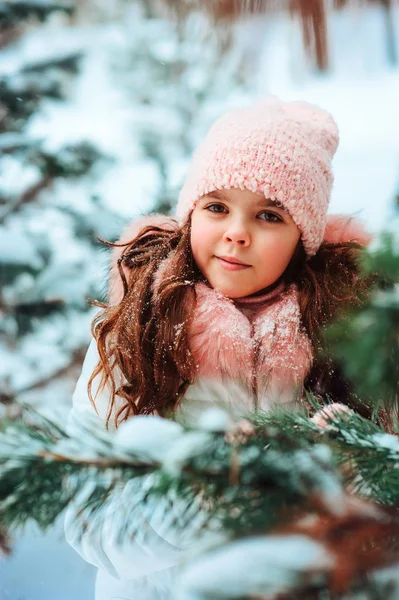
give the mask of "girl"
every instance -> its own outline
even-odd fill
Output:
[[[94,318],[93,337],[73,399],[74,418],[97,413],[100,427],[114,427],[135,415],[154,414],[173,417],[178,414],[194,421],[205,407],[218,401],[236,416],[282,404],[293,409],[303,403],[305,389],[320,390],[320,369],[314,358],[319,346],[319,331],[339,310],[359,301],[364,285],[356,268],[359,249],[369,241],[361,228],[346,218],[326,218],[332,183],[331,162],[338,145],[338,128],[329,113],[304,103],[285,103],[271,97],[248,108],[230,111],[216,122],[195,154],[178,202],[176,219],[158,216],[131,225],[114,252],[108,305]],[[96,600],[115,598],[173,598],[173,575],[185,544],[174,533],[162,534],[162,518],[141,514],[147,536],[121,546],[116,543],[112,527],[113,518],[130,499],[135,482],[131,482],[116,496],[106,518],[89,526],[82,537],[79,533],[78,512],[69,508],[66,520],[67,539],[85,559],[100,568],[97,579]]]

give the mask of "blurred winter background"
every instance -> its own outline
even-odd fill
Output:
[[[107,257],[96,236],[114,240],[128,219],[153,210],[166,212],[173,209],[191,152],[214,118],[227,108],[271,92],[285,99],[306,99],[331,110],[340,127],[341,143],[335,162],[335,181],[331,211],[358,214],[373,232],[394,226],[399,194],[399,5],[388,0],[369,2],[335,2],[340,8],[333,11],[329,1],[326,22],[317,14],[317,36],[306,8],[321,6],[323,2],[290,2],[297,11],[290,15],[285,2],[268,2],[265,13],[250,15],[245,9],[265,2],[238,2],[151,0],[17,0],[0,2],[0,416],[17,412],[22,401],[48,413],[65,416],[89,339],[92,314],[87,298],[103,296]],[[44,534],[30,527],[14,538],[12,556],[0,559],[0,600],[89,600],[93,597],[94,571],[65,544],[61,525]]]

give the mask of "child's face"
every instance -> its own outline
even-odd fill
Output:
[[[211,192],[198,201],[192,213],[191,222],[191,247],[196,264],[211,286],[231,298],[239,298],[253,294],[273,284],[283,273],[288,265],[300,238],[300,232],[290,216],[285,210],[263,196],[246,190],[231,189]],[[234,264],[227,259],[238,261],[245,264]]]

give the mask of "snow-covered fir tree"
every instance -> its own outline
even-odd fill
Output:
[[[144,11],[138,12],[141,3],[129,3],[124,11],[118,38],[115,42],[110,57],[114,84],[123,89],[131,111],[131,134],[140,148],[139,162],[149,170],[144,170],[149,180],[152,174],[152,197],[154,209],[158,212],[167,213],[174,207],[184,178],[192,151],[210,124],[227,104],[241,101],[248,97],[249,87],[245,80],[245,74],[240,68],[241,54],[234,51],[232,29],[217,28],[204,13],[197,10],[188,14],[186,19],[177,20],[160,2],[148,2]]]
[[[14,2],[6,8],[9,26],[2,31],[2,99],[6,99],[0,141],[4,153],[0,165],[4,176],[0,187],[1,341],[0,371],[2,400],[30,399],[40,405],[50,382],[55,384],[48,395],[52,406],[70,395],[58,386],[65,376],[74,382],[88,340],[91,315],[86,297],[102,295],[96,284],[102,261],[97,235],[109,239],[117,236],[125,219],[153,208],[167,212],[174,203],[192,148],[220,109],[246,95],[240,54],[230,52],[229,34],[221,43],[202,16],[179,24],[166,18],[158,2],[104,2],[83,2],[75,6],[68,3]],[[225,416],[214,414],[200,424],[199,441],[204,454],[190,455],[198,432],[184,432],[150,420],[141,434],[159,434],[158,454],[148,468],[157,472],[154,494],[167,494],[168,488],[190,493],[190,477],[210,483],[210,497],[215,488],[221,493],[217,518],[225,517],[226,539],[193,558],[182,578],[183,593],[199,598],[259,597],[265,587],[289,598],[329,598],[325,581],[341,584],[347,567],[348,598],[373,600],[396,593],[398,584],[389,568],[375,569],[376,582],[383,585],[374,591],[374,579],[366,591],[360,586],[369,582],[365,564],[359,558],[364,532],[373,532],[374,540],[387,543],[385,523],[396,536],[397,520],[383,513],[365,516],[361,504],[357,513],[350,503],[342,521],[334,513],[338,500],[346,502],[344,483],[396,511],[398,499],[397,470],[397,439],[362,421],[351,421],[322,436],[303,421],[282,420],[257,425],[254,441],[229,430]],[[12,528],[31,518],[46,528],[88,477],[99,497],[118,481],[133,477],[137,452],[149,452],[143,437],[132,447],[133,421],[117,439],[99,438],[97,432],[73,430],[67,439],[57,425],[35,420],[31,429],[18,421],[1,433],[0,448],[1,484],[0,521]],[[366,311],[355,315],[335,329],[336,350],[354,384],[363,392],[371,391],[372,400],[397,407],[398,322],[397,255],[380,253],[390,270],[390,284],[382,284]],[[293,497],[311,507],[317,528],[311,535],[309,519],[301,532],[307,539],[246,538],[277,523],[259,523],[256,501],[243,521],[236,518],[252,491],[264,494],[263,516],[282,498]],[[103,475],[95,466],[96,452],[121,463]],[[355,552],[351,533],[328,554],[338,526],[358,535]],[[78,96],[94,88],[87,113],[79,112]],[[339,461],[363,469],[360,477],[335,467]],[[266,445],[273,444],[280,460],[268,461]],[[381,552],[379,566],[397,562],[396,553],[386,559]],[[237,489],[240,478],[252,481],[253,488]],[[212,465],[219,481],[215,483],[203,465]],[[94,463],[88,468],[80,463],[85,451]],[[303,465],[302,478],[297,476],[295,459]],[[375,469],[376,458],[392,469]],[[321,505],[313,490],[325,493]],[[7,545],[6,535],[0,533],[0,547]],[[179,471],[187,467],[187,478],[183,482]],[[246,466],[237,470],[237,455]],[[267,496],[271,481],[278,486]],[[290,520],[291,534],[299,524]],[[311,536],[325,535],[321,544]],[[243,565],[241,580],[236,565]],[[51,27],[59,19],[64,27]],[[275,434],[283,429],[289,438]],[[96,23],[88,27],[85,16]],[[116,127],[125,129],[116,136]]]
[[[1,282],[0,381],[2,402],[8,403],[31,396],[38,402],[50,381],[57,383],[62,403],[62,381],[80,365],[87,339],[87,330],[90,320],[87,298],[98,293],[96,282],[99,264],[97,234],[105,237],[116,234],[118,223],[117,215],[104,204],[100,195],[94,191],[94,183],[112,163],[112,156],[108,155],[83,134],[70,141],[62,132],[84,59],[84,48],[76,42],[72,44],[51,42],[52,30],[45,25],[61,16],[64,20],[66,34],[75,8],[72,2],[48,3],[31,1],[3,3],[1,73],[1,122],[0,247]],[[53,112],[52,128],[59,133],[50,141],[46,134],[46,123]]]

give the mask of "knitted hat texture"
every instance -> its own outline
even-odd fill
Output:
[[[258,193],[281,204],[290,214],[300,231],[305,251],[308,257],[316,253],[323,239],[326,224],[327,212],[333,180],[331,162],[338,146],[339,136],[336,124],[329,113],[313,105],[302,102],[283,102],[274,97],[268,97],[249,107],[229,111],[215,122],[205,139],[194,153],[187,177],[180,194],[175,214],[181,224],[185,221],[199,198],[214,190],[238,188]]]

